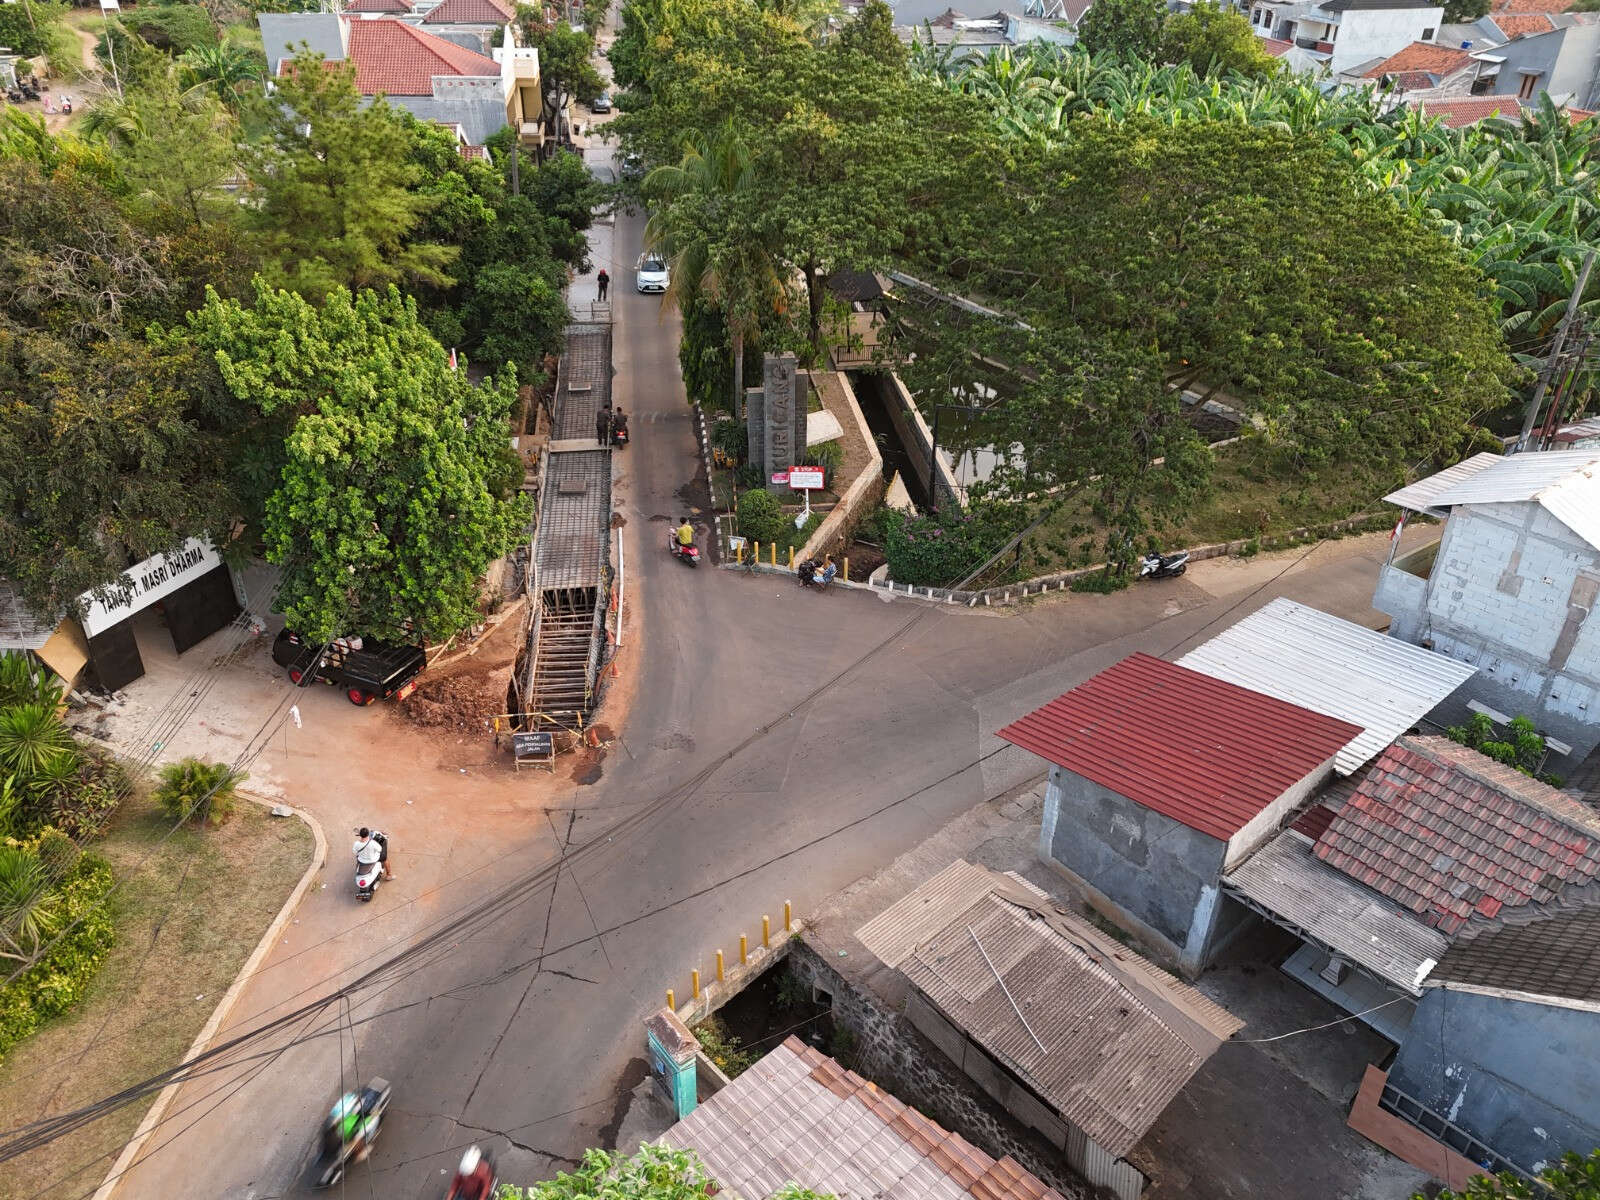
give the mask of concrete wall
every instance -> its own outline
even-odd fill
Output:
[[[844,395],[851,419],[869,451],[868,463],[846,487],[834,509],[828,514],[797,554],[797,558],[818,557],[830,549],[841,553],[845,547],[844,538],[877,504],[883,494],[884,486],[881,455],[845,373],[841,371],[835,373]]]
[[[1533,501],[1517,504],[1471,505],[1457,507],[1445,525],[1438,556],[1427,584],[1424,624],[1418,629],[1396,627],[1395,632],[1480,669],[1458,692],[1458,700],[1475,698],[1510,716],[1526,713],[1551,735],[1572,745],[1578,758],[1600,741],[1600,618],[1593,615],[1600,592],[1600,553]]]
[[[1309,800],[1313,794],[1332,778],[1334,757],[1331,757],[1266,806],[1228,841],[1223,870],[1231,870],[1277,831],[1289,814]]]
[[[1585,108],[1595,95],[1597,67],[1600,63],[1600,26],[1583,25],[1517,39],[1494,49],[1493,54],[1505,57],[1492,94],[1517,96],[1523,81],[1523,69],[1539,73],[1534,94],[1547,91],[1557,103],[1569,103]]]
[[[1040,845],[1041,855],[1065,868],[1138,923],[1133,931],[1143,937],[1153,930],[1188,971],[1198,967],[1214,914],[1226,844],[1061,768],[1053,767],[1047,789]]]
[[[1392,564],[1381,566],[1373,600],[1373,608],[1391,617],[1390,635],[1414,644],[1423,640],[1426,623],[1427,581]]]
[[[1443,7],[1426,8],[1349,10],[1342,14],[1328,67],[1335,74],[1372,59],[1390,57],[1414,41],[1425,40],[1423,34],[1430,30],[1437,31],[1443,20]]]
[[[1389,1073],[1389,1082],[1531,1173],[1569,1149],[1584,1155],[1600,1144],[1600,1074],[1595,1071],[1595,1050],[1600,1041],[1600,1013],[1439,987],[1425,991],[1407,1036]]]
[[[871,1080],[950,1131],[955,1132],[997,1159],[1008,1155],[1069,1200],[1090,1200],[1089,1188],[1068,1169],[1059,1148],[1019,1123],[985,1093],[905,1017],[874,995],[855,986],[838,973],[804,938],[792,945],[788,968],[804,983],[828,993],[835,1027],[852,1035],[853,1047],[839,1055],[844,1065]]]
[[[885,408],[897,434],[915,466],[918,476],[926,493],[932,495],[929,470],[932,432],[905,386],[896,374],[889,372],[884,377],[888,385],[884,390]],[[940,486],[943,496],[941,502],[952,501],[965,506],[965,493],[955,476],[946,452],[941,448],[937,456]]]

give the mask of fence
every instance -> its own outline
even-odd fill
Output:
[[[786,956],[790,938],[797,937],[804,925],[794,920],[791,902],[785,901],[783,907],[783,928],[775,933],[769,913],[761,915],[761,943],[751,950],[748,934],[741,933],[738,938],[738,962],[729,964],[721,947],[712,952],[712,978],[703,979],[698,965],[689,971],[689,999],[680,1008],[675,987],[666,989],[666,1003],[685,1023],[691,1026],[709,1016],[745,987],[749,982]]]

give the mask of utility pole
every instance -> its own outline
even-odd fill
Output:
[[[1562,411],[1569,403],[1591,346],[1595,339],[1595,334],[1586,331],[1567,354],[1561,370],[1561,380],[1549,405],[1549,410],[1540,426],[1538,437],[1540,450],[1550,450],[1556,431],[1560,428]]]
[[[1553,339],[1547,362],[1542,370],[1527,409],[1514,452],[1521,452],[1526,450],[1546,392],[1556,371],[1567,335],[1574,320],[1596,258],[1596,251],[1590,250],[1585,257],[1564,315]]]

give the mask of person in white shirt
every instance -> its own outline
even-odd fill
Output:
[[[357,830],[357,839],[354,844],[354,851],[357,862],[363,865],[370,865],[375,862],[381,864],[383,877],[386,881],[394,879],[388,863],[388,853],[387,840],[381,834],[366,827],[362,827]]]

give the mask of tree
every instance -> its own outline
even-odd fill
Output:
[[[224,103],[231,106],[238,104],[241,92],[258,81],[264,72],[265,64],[260,52],[224,39],[220,44],[198,46],[185,52],[180,59],[184,82],[191,89],[204,89],[212,92]]]
[[[830,46],[841,53],[858,55],[880,67],[899,72],[905,69],[907,62],[907,49],[895,32],[893,10],[882,0],[869,0],[855,16],[846,20],[839,31],[830,42]]]
[[[304,52],[293,59],[294,70],[275,81],[275,104],[267,106],[265,136],[247,163],[258,202],[248,212],[263,248],[265,276],[270,283],[316,299],[337,287],[358,288],[419,282],[448,287],[452,280],[446,271],[457,255],[456,249],[412,237],[436,201],[418,190],[424,174],[412,160],[415,121],[380,100],[367,106],[356,90],[352,66],[326,67],[319,55]]]
[[[1107,55],[1129,61],[1149,61],[1156,55],[1167,10],[1164,0],[1095,0],[1078,25],[1078,45],[1094,56]]]
[[[221,191],[221,186],[238,171],[237,125],[218,100],[206,92],[181,93],[172,77],[163,76],[141,89],[128,91],[124,98],[106,96],[91,109],[86,128],[107,137],[115,147],[122,176],[131,194],[130,199],[162,216],[175,212],[181,221],[201,225],[220,216],[236,216],[239,203]]]
[[[1547,1166],[1538,1174],[1539,1185],[1530,1184],[1527,1180],[1508,1172],[1495,1176],[1476,1175],[1460,1193],[1446,1189],[1438,1192],[1436,1200],[1600,1200],[1600,1149],[1583,1158],[1572,1152],[1565,1153],[1558,1163]],[[1412,1200],[1425,1200],[1419,1192]]]
[[[591,1200],[603,1196],[608,1200],[704,1200],[717,1186],[693,1151],[673,1150],[647,1143],[632,1157],[596,1149],[586,1151],[581,1165],[572,1172],[559,1172],[556,1178],[524,1188],[502,1187],[502,1200]],[[835,1200],[831,1197],[789,1182],[772,1195],[771,1200]]]
[[[1172,15],[1166,19],[1160,40],[1159,57],[1167,63],[1187,63],[1199,75],[1235,73],[1269,79],[1278,72],[1278,62],[1263,50],[1261,42],[1246,19],[1236,10],[1223,8],[1214,0],[1197,0],[1189,11]]]
[[[1449,23],[1469,23],[1489,14],[1492,0],[1448,0],[1444,5],[1444,22]],[[1598,0],[1578,0],[1569,11],[1587,11],[1585,4],[1594,4]]]
[[[491,493],[486,481],[504,475],[499,465],[516,392],[514,371],[474,388],[462,371],[451,371],[445,351],[419,321],[416,304],[391,287],[384,293],[333,290],[319,309],[293,293],[261,286],[251,307],[211,295],[184,335],[215,361],[225,388],[286,428],[278,486],[267,502],[262,533],[268,559],[284,568],[281,602],[291,626],[315,640],[356,632],[383,639],[444,639],[478,619],[479,580],[490,562],[505,552],[528,521],[524,497]]]
[[[65,5],[31,3],[0,6],[0,45],[10,47],[11,52],[28,58],[44,55],[52,49]]]
[[[548,24],[541,19],[540,10],[524,6],[518,17],[522,44],[538,48],[543,110],[542,120],[546,133],[547,152],[553,153],[565,132],[558,126],[570,100],[574,98],[583,103],[590,103],[604,90],[605,84],[593,62],[594,42],[592,35],[581,29],[575,30],[563,19]]]

